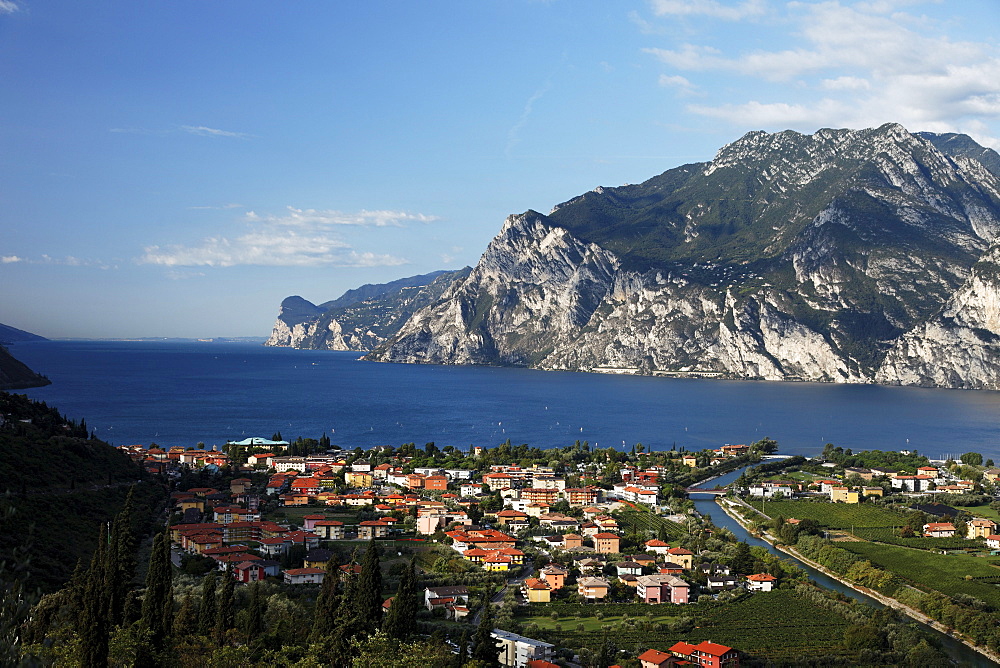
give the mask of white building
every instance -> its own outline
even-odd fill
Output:
[[[518,668],[525,668],[529,661],[535,660],[552,661],[554,654],[554,645],[522,636],[499,629],[494,629],[491,635],[497,642],[499,664],[503,666]]]

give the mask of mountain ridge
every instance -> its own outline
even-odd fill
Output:
[[[612,368],[640,373],[706,373],[738,378],[801,379],[841,382],[913,382],[880,366],[902,336],[934,317],[968,280],[1000,229],[1000,178],[974,156],[973,140],[913,134],[896,123],[862,131],[822,129],[813,134],[752,132],[720,149],[713,161],[677,167],[637,185],[596,189],[554,207],[547,217],[532,210],[509,218],[470,274],[451,285],[436,303],[425,306],[365,359],[458,364],[510,364],[548,368],[588,370]]]

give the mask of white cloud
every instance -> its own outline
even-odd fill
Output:
[[[223,130],[204,126],[194,126],[184,125],[179,128],[185,132],[200,136],[238,138],[246,138],[250,136],[248,134]]]
[[[657,16],[702,16],[734,21],[763,15],[767,10],[766,3],[762,0],[746,0],[736,5],[729,5],[713,0],[650,0],[650,4],[653,11]]]
[[[24,258],[14,255],[9,256],[0,256],[0,264],[7,264],[24,262]]]
[[[847,5],[838,1],[786,3],[770,28],[787,32],[780,40],[787,48],[738,52],[728,45],[687,43],[669,48],[644,49],[673,70],[660,76],[660,84],[688,80],[693,87],[707,91],[709,81],[703,83],[699,73],[720,73],[740,77],[723,95],[746,95],[745,99],[687,106],[688,111],[697,115],[726,120],[739,127],[812,129],[823,126],[866,127],[896,120],[911,129],[966,132],[989,145],[997,145],[995,125],[1000,119],[1000,51],[995,44],[954,40],[930,19],[901,11],[911,0],[881,0]],[[661,1],[653,4],[655,14],[678,14],[685,5],[686,13],[716,16],[717,2],[678,3]]]
[[[517,122],[512,126],[508,132],[508,138],[505,150],[505,154],[509,157],[513,149],[520,141],[520,132],[527,124],[533,110],[534,104],[544,96],[551,86],[550,82],[546,82],[543,86],[532,95],[527,101]]]
[[[260,215],[250,210],[246,215],[247,220],[253,222],[265,222],[283,226],[310,227],[318,227],[327,228],[337,226],[348,226],[401,227],[408,222],[419,222],[428,223],[438,220],[438,217],[401,211],[381,210],[362,210],[358,212],[350,213],[333,210],[299,209],[289,206],[284,215]]]
[[[230,236],[220,235],[206,238],[193,245],[174,244],[165,246],[153,245],[146,247],[138,263],[174,267],[282,266],[287,267],[332,266],[353,267],[394,266],[409,263],[406,259],[391,255],[356,250],[336,232],[347,226],[402,227],[408,222],[432,222],[436,217],[416,213],[382,210],[348,213],[331,210],[289,208],[281,215],[260,214],[250,211],[244,217],[250,231]]]
[[[659,84],[664,87],[673,88],[677,91],[678,95],[686,96],[695,94],[697,91],[696,87],[685,77],[678,75],[669,76],[671,75],[660,75]]]
[[[13,13],[19,10],[19,6],[11,0],[0,0],[0,14],[6,14]]]

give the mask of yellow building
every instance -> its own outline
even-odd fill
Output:
[[[859,501],[859,496],[858,492],[851,491],[846,487],[832,487],[830,493],[832,502],[841,502],[851,504],[857,504]]]
[[[545,581],[540,580],[533,578],[527,578],[524,583],[522,589],[526,598],[529,603],[546,603],[550,602],[550,598],[551,590]]]
[[[369,472],[349,471],[345,473],[345,480],[347,485],[353,487],[370,487],[373,483],[373,475]]]
[[[865,497],[880,497],[884,496],[884,491],[882,487],[862,487],[862,495]]]

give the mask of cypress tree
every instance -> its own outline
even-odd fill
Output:
[[[409,566],[401,575],[396,594],[384,622],[384,629],[389,636],[401,640],[406,640],[415,630],[415,618],[417,611],[415,563],[412,559]]]
[[[227,569],[222,588],[219,596],[213,633],[216,643],[220,645],[224,643],[227,631],[233,627],[235,616],[235,579],[232,574],[231,569]]]
[[[491,587],[486,593],[477,628],[474,637],[474,645],[471,658],[482,662],[489,667],[498,664],[499,652],[496,646],[496,642],[491,635],[493,624],[491,600],[494,592]]]
[[[216,572],[213,570],[204,577],[202,585],[201,596],[201,603],[199,608],[198,625],[198,629],[199,633],[206,636],[211,633],[215,625],[216,609],[216,599],[217,595],[216,588]]]
[[[136,571],[135,540],[132,528],[134,503],[133,498],[134,486],[129,491],[124,506],[116,517],[112,526],[108,555],[109,599],[109,622],[113,627],[123,624],[126,605]]]
[[[260,582],[255,582],[250,587],[250,600],[243,621],[242,629],[245,643],[249,644],[260,637],[264,629],[263,618],[264,612],[264,608],[260,591]]]
[[[174,635],[177,637],[185,637],[196,633],[199,619],[198,611],[193,596],[189,590],[183,598],[179,609],[174,619],[173,628]]]
[[[314,642],[330,634],[334,627],[338,607],[340,603],[338,595],[340,571],[338,561],[332,554],[327,562],[323,581],[316,605],[314,616],[311,638]]]
[[[108,607],[106,562],[107,554],[107,537],[106,527],[102,525],[97,548],[92,556],[83,593],[80,614],[80,634],[79,659],[83,668],[104,668],[108,661],[109,639],[109,626],[107,616]]]
[[[378,548],[373,537],[370,541],[361,564],[361,571],[357,585],[358,589],[356,597],[358,622],[363,629],[373,633],[380,625],[382,613],[382,582]]]
[[[146,581],[146,589],[142,606],[141,626],[149,632],[152,646],[157,650],[162,650],[171,631],[173,619],[173,594],[169,539],[164,533],[159,533],[154,540]]]

